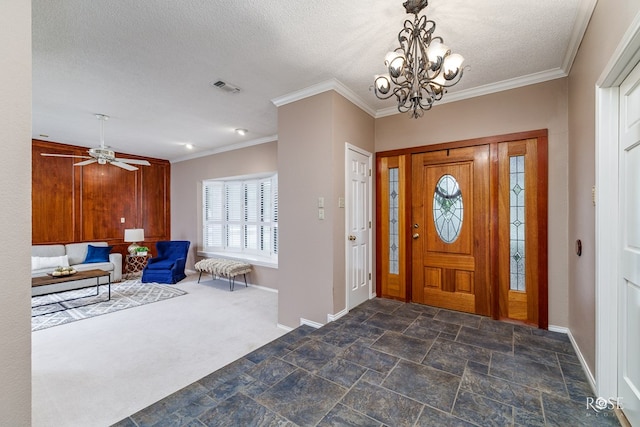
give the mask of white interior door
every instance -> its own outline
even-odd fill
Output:
[[[640,340],[640,64],[636,66],[620,87],[620,197],[622,254],[621,259],[621,277],[619,293],[618,387],[618,396],[622,398],[620,403],[626,416],[633,425],[640,425]]]
[[[346,155],[346,225],[347,236],[346,257],[347,283],[347,306],[349,310],[355,307],[368,299],[371,292],[371,227],[371,154],[347,146]]]

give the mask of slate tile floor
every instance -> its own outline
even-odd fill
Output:
[[[619,426],[614,413],[606,410],[599,412],[587,407],[587,398],[595,398],[567,335],[497,321],[473,315],[383,299],[373,299],[361,305],[342,318],[319,329],[302,326],[164,399],[119,422],[115,426],[183,426],[187,427],[218,426],[559,426]]]

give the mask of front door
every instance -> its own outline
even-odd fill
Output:
[[[346,254],[347,290],[348,309],[350,310],[368,299],[371,292],[371,263],[372,251],[370,243],[371,221],[371,154],[357,150],[353,147],[347,146],[346,155],[346,178],[347,182],[346,195],[346,213],[347,243]]]
[[[632,425],[640,425],[640,364],[637,359],[640,355],[640,201],[640,64],[636,66],[620,87],[620,182],[622,238],[621,275],[619,298],[619,303],[618,376],[619,396],[623,398],[620,403],[626,416]]]
[[[491,211],[490,201],[489,146],[484,145],[417,154],[412,159],[412,262],[412,301],[444,308],[484,315],[491,315],[489,282],[490,246],[489,242]]]

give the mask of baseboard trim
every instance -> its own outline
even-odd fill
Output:
[[[337,320],[347,314],[348,314],[348,310],[346,308],[335,314],[327,314],[327,321],[330,322]]]
[[[288,332],[292,331],[294,328],[289,327],[285,325],[278,323],[277,322],[277,327],[284,330]]]
[[[595,378],[593,374],[589,368],[583,355],[578,345],[571,332],[568,328],[559,326],[549,325],[549,331],[563,333],[567,334],[570,341],[575,352],[586,375],[591,388],[596,396],[596,383]]]
[[[259,285],[255,285],[255,284],[250,283],[248,284],[250,287],[254,287],[265,291],[272,292],[277,294],[279,290],[272,288]]]
[[[323,326],[323,324],[306,319],[302,318],[300,318],[300,325],[305,325],[310,326],[317,329]]]

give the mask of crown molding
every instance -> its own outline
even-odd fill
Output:
[[[597,4],[597,0],[582,0],[578,7],[567,51],[561,67],[566,73],[568,75],[570,71],[585,33],[587,29],[589,22]]]
[[[325,81],[319,83],[297,91],[272,99],[271,102],[277,107],[279,107],[293,102],[331,90],[335,91],[344,97],[352,103],[373,117],[375,117],[376,112],[368,105],[354,92],[335,78]]]
[[[193,153],[189,155],[170,160],[170,163],[178,163],[180,162],[194,159],[236,150],[249,147],[271,142],[278,140],[278,135],[273,135],[266,137],[260,138],[234,144],[213,149],[200,152]]]
[[[490,84],[448,94],[435,104],[434,107],[448,103],[496,93],[556,79],[565,77],[569,74],[558,68],[550,70],[532,74],[525,76],[502,81],[494,84]],[[374,117],[379,118],[397,114],[401,114],[396,107],[388,107],[388,108],[377,110]]]

